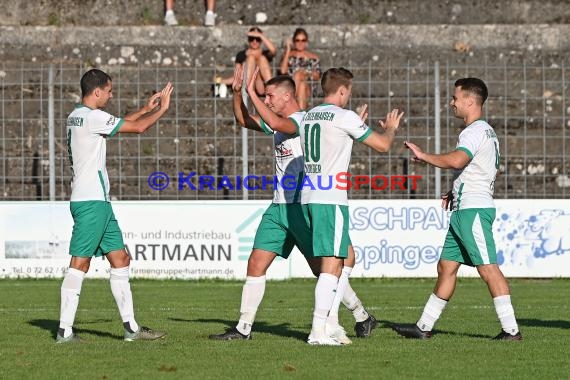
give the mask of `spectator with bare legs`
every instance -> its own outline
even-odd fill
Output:
[[[211,27],[215,26],[215,19],[217,15],[215,13],[215,0],[206,0],[206,8],[207,8],[204,21],[204,25],[207,26]]]
[[[237,54],[235,61],[236,65],[245,65],[244,74],[248,80],[253,74],[255,67],[259,67],[259,75],[256,82],[256,90],[258,94],[264,94],[264,83],[273,77],[270,63],[276,54],[276,49],[271,40],[264,35],[260,28],[256,27],[251,27],[247,33],[248,47]],[[265,50],[263,47],[265,44]]]
[[[240,67],[244,69],[244,75],[247,81],[252,76],[256,67],[259,67],[259,74],[257,77],[255,85],[256,91],[259,95],[265,94],[264,83],[273,78],[271,62],[276,53],[276,48],[272,42],[257,26],[250,28],[247,34],[248,44],[247,48],[237,53],[235,60],[235,66]],[[214,79],[217,86],[228,86],[232,84],[234,77],[222,78],[217,75]]]
[[[178,25],[178,22],[174,13],[174,0],[165,0],[165,14],[164,21],[167,26],[174,26]]]
[[[174,13],[174,0],[165,0],[165,14],[164,21],[166,25],[171,26],[175,26],[179,24]],[[215,0],[206,0],[206,12],[204,18],[204,25],[212,27],[215,26],[215,20],[216,16],[215,11]]]
[[[319,58],[316,54],[306,50],[308,45],[308,33],[302,28],[297,28],[294,32],[292,41],[287,39],[286,44],[286,48],[280,64],[280,73],[289,75],[293,77],[297,89],[296,96],[298,104],[304,109],[307,107],[311,91],[311,87],[308,80],[319,81],[321,74]]]

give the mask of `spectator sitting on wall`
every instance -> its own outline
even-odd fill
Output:
[[[254,71],[256,66],[259,67],[259,75],[256,81],[256,92],[261,95],[265,94],[264,83],[272,78],[271,60],[276,56],[276,48],[272,42],[257,26],[250,28],[247,34],[248,44],[247,48],[237,53],[235,60],[235,66],[245,66],[244,74],[246,78],[250,78]],[[223,78],[217,76],[215,79],[216,86],[226,86],[231,85],[233,81],[233,77]]]
[[[294,32],[292,41],[288,39],[286,42],[286,48],[280,64],[280,73],[289,75],[293,77],[296,87],[296,96],[298,104],[302,109],[306,109],[308,104],[308,99],[311,92],[308,80],[319,81],[321,74],[319,57],[315,54],[306,50],[308,45],[308,33],[302,28],[297,28]]]
[[[165,8],[166,8],[164,20],[165,24],[169,26],[175,26],[179,24],[174,13],[174,0],[165,0]],[[206,12],[204,18],[204,25],[214,27],[215,23],[216,14],[214,13],[215,7],[215,0],[206,0]]]

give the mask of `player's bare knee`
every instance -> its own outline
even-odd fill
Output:
[[[107,258],[112,268],[121,268],[128,267],[130,264],[130,257],[124,248],[120,250],[112,251],[107,254]]]
[[[339,278],[342,271],[342,264],[343,260],[339,258],[335,257],[322,257],[321,260],[320,273],[326,273],[331,274]]]
[[[247,276],[256,277],[264,276],[266,273],[267,268],[262,264],[263,263],[253,261],[249,261],[248,263],[247,272]]]
[[[124,256],[123,263],[124,265],[122,266],[123,268],[129,266],[130,266],[130,262],[131,260],[129,255],[128,254]]]
[[[248,260],[247,273],[248,276],[257,277],[265,275],[267,270],[273,261],[276,256],[274,253],[258,249],[254,249],[251,254]]]
[[[496,283],[501,282],[505,279],[497,265],[491,264],[489,265],[483,265],[477,266],[477,270],[481,278],[487,283]]]
[[[448,277],[452,275],[453,271],[452,271],[444,265],[438,264],[437,268],[438,276],[439,277]]]
[[[83,263],[78,265],[72,266],[69,267],[72,268],[73,268],[81,271],[85,273],[87,273],[90,267],[90,264],[88,263]]]
[[[90,267],[90,258],[79,257],[77,256],[72,256],[72,258],[70,262],[69,268],[71,268],[79,270],[85,273],[87,273]]]

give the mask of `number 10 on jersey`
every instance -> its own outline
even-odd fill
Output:
[[[321,128],[319,123],[312,124],[314,125],[306,124],[304,126],[304,154],[306,162],[320,162],[320,140]]]

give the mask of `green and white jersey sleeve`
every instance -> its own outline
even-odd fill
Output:
[[[68,153],[73,175],[71,201],[89,201],[94,200],[109,201],[109,181],[106,166],[106,138],[115,135],[125,120],[118,118],[108,113],[98,109],[94,110],[80,104],[67,118],[67,139]]]
[[[500,158],[498,139],[494,130],[488,123],[482,120],[477,120],[465,128],[460,134],[456,149],[465,152],[471,160],[465,168],[455,172],[455,178],[453,183],[454,205],[454,209],[481,208],[495,208],[493,199],[494,185],[497,172],[499,168]]]
[[[298,134],[291,135],[275,131],[261,119],[261,124],[262,128],[266,134],[273,134],[274,138],[275,173],[274,192],[273,203],[296,203],[300,202],[300,191],[298,185],[303,176],[304,162],[300,139]],[[289,117],[298,127],[306,111],[299,111],[292,114]]]
[[[348,171],[354,138],[360,141],[365,140],[373,131],[365,124],[355,112],[329,104],[323,104],[308,111],[301,123],[299,132],[305,159],[305,177],[303,181],[301,194],[301,203],[306,204],[313,203],[343,205],[348,205],[347,191],[337,188],[338,176],[344,176]]]

